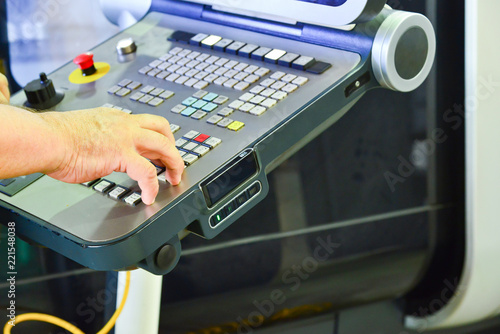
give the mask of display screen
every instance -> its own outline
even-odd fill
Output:
[[[228,165],[228,169],[215,175],[202,184],[201,187],[208,205],[210,207],[217,203],[221,199],[253,175],[257,173],[257,163],[253,152],[249,151],[245,151],[230,163]]]

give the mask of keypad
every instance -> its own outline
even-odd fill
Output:
[[[205,155],[212,149],[219,145],[222,141],[221,139],[197,132],[198,131],[191,130],[185,134],[180,138],[176,140],[175,144],[181,155],[184,161],[186,167],[191,165],[199,159]]]

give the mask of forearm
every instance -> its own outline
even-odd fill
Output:
[[[66,146],[62,143],[65,139],[61,132],[59,127],[54,126],[54,122],[48,121],[48,118],[52,118],[53,113],[44,115],[39,113],[35,113],[8,105],[0,105],[0,179],[13,177],[30,174],[36,172],[49,173],[57,169],[60,162],[65,153],[64,150]]]

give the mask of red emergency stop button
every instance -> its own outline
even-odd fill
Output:
[[[83,77],[84,76],[86,76],[94,74],[97,71],[94,65],[93,56],[93,54],[89,52],[89,53],[80,54],[80,55],[75,58],[74,58],[73,62],[81,69]]]

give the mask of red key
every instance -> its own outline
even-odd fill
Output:
[[[205,134],[201,134],[197,136],[194,140],[201,143],[203,142],[211,136]]]

